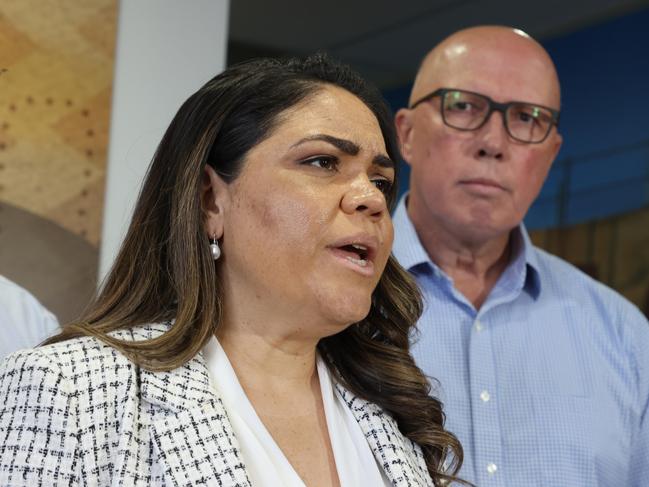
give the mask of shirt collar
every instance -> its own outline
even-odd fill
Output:
[[[422,245],[415,229],[407,213],[406,204],[408,193],[406,193],[401,198],[393,214],[393,221],[395,232],[393,248],[393,255],[399,262],[401,266],[410,271],[415,267],[421,264],[429,263],[430,259],[426,251]]]
[[[518,240],[519,250],[519,255],[525,264],[525,281],[523,287],[536,300],[541,290],[540,271],[537,252],[531,240],[524,224],[522,222],[518,227],[513,230],[512,238]]]

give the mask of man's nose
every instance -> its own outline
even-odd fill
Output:
[[[495,110],[490,114],[488,119],[485,123],[479,130],[478,144],[475,156],[481,159],[494,159],[498,161],[503,160],[507,145],[509,141],[509,137],[506,130],[504,116],[502,112]]]
[[[345,213],[352,214],[356,212],[360,212],[373,219],[378,220],[387,214],[387,203],[384,195],[366,175],[361,175],[354,179],[350,184],[341,201],[341,207]]]

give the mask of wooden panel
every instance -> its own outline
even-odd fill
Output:
[[[7,70],[0,77],[0,201],[4,202],[50,220],[96,246],[100,238],[116,25],[117,0],[95,0],[91,2],[15,0],[0,3],[0,67]]]

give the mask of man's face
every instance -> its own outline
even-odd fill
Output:
[[[446,126],[442,119],[439,96],[410,110],[400,111],[396,118],[404,157],[411,167],[411,191],[408,204],[408,211],[418,231],[440,231],[449,232],[462,240],[479,243],[502,237],[519,224],[539,192],[561,144],[561,138],[554,127],[545,141],[537,144],[521,143],[511,138],[506,131],[501,113],[495,111],[480,129],[473,131],[462,131]],[[432,74],[422,96],[441,87],[466,90],[481,93],[497,102],[522,101],[558,109],[559,95],[552,69],[524,45],[480,45],[475,43],[461,48],[451,49]]]

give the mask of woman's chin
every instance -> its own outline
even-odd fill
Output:
[[[338,301],[338,306],[333,306],[328,309],[327,313],[329,320],[337,330],[334,334],[344,329],[353,324],[362,321],[368,314],[371,307],[371,296],[364,299],[353,299],[349,296]]]

